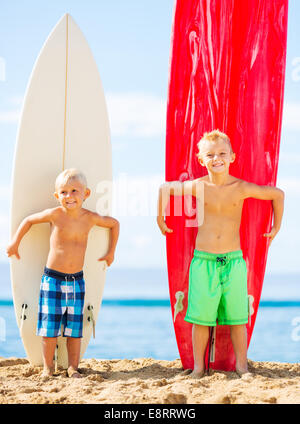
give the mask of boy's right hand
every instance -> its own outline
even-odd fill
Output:
[[[168,228],[164,219],[159,217],[158,216],[157,221],[158,225],[162,234],[165,235],[167,234],[165,233],[172,233],[173,231],[172,229]]]
[[[18,258],[16,259],[20,259],[20,256],[18,250],[18,244],[16,243],[12,243],[9,245],[8,246],[6,250],[8,257],[10,257],[14,255]]]

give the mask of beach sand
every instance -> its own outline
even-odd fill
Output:
[[[157,360],[147,358],[112,360],[83,359],[80,364],[80,368],[83,378],[77,379],[67,378],[65,370],[59,369],[53,377],[47,378],[41,376],[42,368],[33,366],[24,358],[0,358],[0,403],[5,404],[76,404],[80,403],[89,404],[95,403],[114,404],[216,404],[268,404],[272,403],[285,404],[300,404],[300,364],[249,361],[249,374],[239,377],[233,372],[211,371],[211,375],[206,376],[199,380],[193,379],[184,373],[179,359],[173,361]]]

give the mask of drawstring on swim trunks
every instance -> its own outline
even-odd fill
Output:
[[[73,284],[73,303],[75,303],[76,297],[75,285],[75,281],[76,281],[74,276],[72,274]],[[67,276],[65,276],[65,280],[67,285],[66,298],[66,302],[68,302],[68,281]]]
[[[221,265],[225,265],[226,263],[226,257],[219,257],[219,255],[216,259],[217,262],[221,262]]]
[[[67,282],[68,284],[67,276],[65,276],[66,286],[66,303],[68,303],[68,285]]]
[[[73,303],[75,303],[76,298],[75,283],[75,278],[76,277],[72,276],[73,280]]]

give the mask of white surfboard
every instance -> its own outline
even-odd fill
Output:
[[[11,232],[14,234],[22,219],[30,214],[58,205],[53,196],[56,176],[65,169],[73,167],[78,168],[86,175],[91,195],[84,204],[85,208],[102,213],[98,207],[101,194],[96,192],[102,190],[101,181],[112,181],[112,169],[110,135],[106,104],[98,70],[90,49],[81,31],[70,15],[66,14],[61,19],[50,34],[41,51],[34,66],[26,92],[18,132],[14,162],[12,202],[11,207]],[[42,365],[41,337],[36,335],[40,283],[49,250],[50,224],[39,224],[33,226],[24,237],[19,247],[20,261],[13,257],[11,261],[11,276],[13,296],[16,317],[23,343],[30,363],[34,365]],[[86,285],[84,312],[83,337],[81,347],[82,358],[93,332],[93,318],[96,322],[101,303],[105,280],[106,262],[100,262],[96,260],[107,252],[109,237],[109,230],[94,226],[89,235],[84,268],[84,274]],[[58,337],[58,365],[66,368],[68,364],[66,345],[66,338]],[[106,191],[106,198],[106,215],[110,214],[111,192]]]

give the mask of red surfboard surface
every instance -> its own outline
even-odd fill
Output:
[[[263,185],[276,185],[282,117],[286,54],[288,0],[177,0],[174,13],[171,47],[166,143],[166,181],[182,181],[195,179],[208,173],[197,161],[197,143],[205,132],[218,129],[229,135],[236,158],[230,169],[231,174],[241,179]],[[193,216],[180,205],[181,198],[172,196],[170,202],[170,214],[167,218],[167,224],[174,232],[166,235],[169,287],[174,327],[183,368],[193,368],[192,335],[192,324],[184,321],[187,307],[189,266],[193,255],[197,228],[190,223]],[[254,296],[253,313],[247,327],[249,345],[254,326],[262,288],[267,258],[268,240],[262,235],[270,230],[272,219],[272,202],[247,198],[244,203],[240,232],[241,246],[248,271],[248,294]],[[215,360],[210,366],[215,369],[231,371],[235,369],[235,358],[231,341],[229,326],[217,326]],[[177,314],[173,313],[177,301]],[[182,216],[177,212],[182,208]]]

